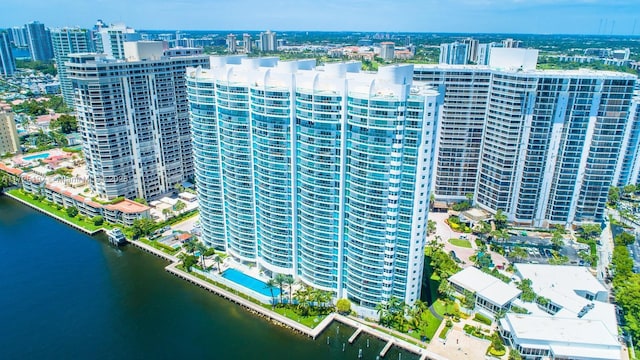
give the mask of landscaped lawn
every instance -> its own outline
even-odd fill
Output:
[[[425,335],[430,341],[435,337],[436,332],[442,321],[435,317],[431,312],[432,311],[426,310],[422,315],[423,322],[426,322],[427,325],[425,329]],[[408,335],[419,340],[420,340],[420,331],[414,331],[408,334]]]
[[[94,225],[92,221],[88,217],[84,220],[79,220],[79,215],[73,218],[67,215],[66,209],[58,210],[56,206],[42,201],[35,200],[28,194],[24,194],[19,189],[15,189],[8,191],[8,193],[47,212],[57,216],[61,218],[79,226],[89,231],[94,231],[98,230],[102,228],[110,228],[106,223],[102,225],[98,226]]]
[[[170,255],[174,255],[179,252],[180,248],[173,248],[167,245],[157,242],[158,241],[149,240],[145,238],[140,238],[138,240],[144,243],[164,252]]]
[[[447,304],[443,301],[439,299],[433,304],[435,312],[444,317],[446,313],[450,314],[454,314],[458,312],[458,306],[455,302],[451,302]]]
[[[287,307],[277,307],[273,310],[277,313],[295,321],[310,328],[315,328],[327,315],[320,315],[302,316],[297,313],[292,309]]]
[[[472,247],[470,242],[468,240],[456,238],[451,238],[453,239],[449,239],[448,242],[455,246],[467,248],[471,248]]]

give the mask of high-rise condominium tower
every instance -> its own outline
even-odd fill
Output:
[[[116,60],[103,54],[70,54],[67,64],[67,73],[73,84],[74,99],[91,188],[103,197],[111,199],[120,196],[135,198],[153,199],[173,189],[174,185],[193,176],[193,166],[185,76],[185,69],[189,66],[208,66],[209,58],[203,55],[165,56],[162,42],[132,42],[124,44],[124,53],[129,61]]]
[[[414,80],[423,81],[437,88],[443,99],[439,122],[433,190],[438,200],[453,201],[465,200],[468,194],[474,194],[475,191],[488,94],[490,88],[491,72],[488,68],[466,65],[457,66],[441,65],[419,65],[414,68]]]
[[[460,65],[467,64],[468,52],[469,47],[467,44],[458,42],[456,42],[445,44],[440,44],[440,53],[439,64],[451,64]]]
[[[19,27],[13,27],[7,31],[10,31],[10,36],[14,46],[17,47],[28,47],[28,43],[27,39],[28,39],[26,32],[26,28],[23,26]]]
[[[204,241],[243,261],[255,263],[267,272],[291,274],[305,283],[349,298],[358,306],[370,310],[377,304],[393,296],[412,304],[419,296],[423,263],[437,106],[437,93],[419,84],[412,84],[412,65],[381,67],[377,74],[359,73],[360,63],[338,63],[316,68],[314,59],[279,63],[275,58],[255,59],[228,57],[212,61],[212,70],[188,69],[187,80],[191,113],[195,160]]]
[[[492,212],[502,209],[511,221],[536,226],[598,221],[602,218],[609,186],[633,177],[636,151],[638,140],[638,131],[631,99],[637,78],[630,74],[590,71],[536,71],[531,49],[499,49],[490,59],[501,67],[426,65],[416,67],[413,78],[437,85],[444,96],[439,124],[434,191],[436,198],[449,201],[463,200],[467,193],[472,193],[477,205]],[[511,69],[505,68],[512,59],[517,65]]]
[[[5,77],[13,75],[16,69],[15,59],[11,50],[11,47],[7,32],[0,32],[0,75]]]
[[[276,33],[269,30],[265,32],[260,33],[259,37],[260,45],[260,51],[265,52],[272,52],[277,51],[277,46]]]
[[[237,49],[237,39],[235,34],[228,34],[226,39],[227,47],[227,51],[229,54],[233,54],[236,53]]]
[[[69,53],[84,53],[93,52],[94,50],[90,32],[86,29],[74,28],[63,28],[61,29],[55,29],[51,31],[52,44],[63,98],[68,107],[73,107],[74,103],[73,91],[71,81],[67,76],[66,65]]]
[[[618,167],[613,185],[622,187],[629,184],[640,184],[640,94],[636,93],[632,101],[629,120],[625,129],[625,134],[621,157],[618,163]]]
[[[124,46],[125,42],[131,42],[141,40],[140,34],[135,32],[133,28],[128,27],[124,24],[113,24],[108,27],[101,26],[97,26],[96,43],[96,51],[99,53],[103,53],[116,59],[124,60],[125,58]]]
[[[33,61],[48,61],[54,58],[49,30],[45,28],[44,24],[35,21],[25,25],[27,33],[27,39],[29,48],[31,55]]]

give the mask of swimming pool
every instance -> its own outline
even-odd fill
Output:
[[[271,291],[267,285],[263,281],[256,279],[241,272],[235,269],[231,268],[226,270],[221,274],[224,278],[263,295],[271,297],[272,295]],[[279,296],[280,292],[279,288],[272,288],[273,296]]]
[[[40,159],[44,159],[49,157],[49,153],[41,153],[43,154],[34,155],[23,157],[23,160],[26,161],[36,160]]]

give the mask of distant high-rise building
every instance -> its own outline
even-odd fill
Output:
[[[383,60],[387,61],[391,61],[394,59],[395,49],[395,43],[393,42],[381,42],[380,45],[380,56]]]
[[[124,43],[127,42],[140,40],[140,34],[135,32],[133,28],[128,27],[124,24],[113,24],[108,27],[100,27],[96,35],[96,50],[97,52],[106,54],[116,59],[124,60]]]
[[[226,39],[227,47],[227,52],[231,54],[233,54],[237,52],[237,42],[236,35],[234,34],[228,34]]]
[[[467,63],[477,63],[478,61],[479,40],[478,40],[471,38],[466,38],[461,42],[467,45]]]
[[[9,34],[14,46],[17,47],[21,48],[28,47],[28,38],[26,33],[26,29],[23,25],[22,27],[12,27],[10,30]]]
[[[479,44],[478,47],[476,62],[477,65],[489,65],[490,59],[490,53],[492,48],[497,47],[502,47],[502,43],[498,43],[492,42],[493,43]]]
[[[252,39],[250,34],[245,33],[244,35],[243,33],[243,42],[244,52],[247,53],[247,54],[252,52]]]
[[[8,35],[6,32],[0,32],[0,76],[8,77],[13,75],[16,69],[15,59],[11,50],[11,47]]]
[[[467,63],[467,51],[468,47],[466,44],[458,42],[455,42],[447,44],[440,44],[440,55],[439,64],[445,64],[462,65]]]
[[[254,263],[267,274],[286,273],[313,287],[334,292],[337,298],[346,297],[367,316],[374,316],[376,305],[394,296],[411,305],[419,298],[423,269],[430,177],[434,147],[438,93],[420,84],[412,84],[412,65],[384,66],[375,74],[359,72],[360,63],[326,63],[322,72],[315,68],[315,61],[304,60],[278,63],[272,58],[242,58],[217,58],[211,70],[187,69],[187,79],[193,132],[194,156],[204,243],[227,252],[238,260]]]
[[[277,46],[276,33],[269,30],[265,32],[260,33],[259,37],[260,47],[260,51],[265,52],[273,52],[277,51]]]
[[[511,38],[506,39],[502,40],[502,47],[507,48],[520,48],[522,44],[522,41],[518,40],[515,40]]]
[[[103,197],[109,199],[118,197],[154,199],[167,192],[193,175],[193,159],[185,79],[185,68],[191,66],[208,66],[210,57],[203,55],[171,57],[172,51],[163,52],[163,42],[126,42],[123,56],[129,60],[117,60],[102,54],[68,54],[67,73],[73,84],[74,100],[86,163],[90,187]]]
[[[44,24],[35,21],[25,25],[27,33],[27,39],[29,48],[31,55],[33,61],[49,61],[54,58],[49,30],[45,28]]]
[[[20,151],[20,143],[16,128],[16,124],[14,120],[14,114],[11,112],[7,112],[1,109],[0,110],[0,155],[16,153]]]
[[[52,44],[60,83],[61,91],[64,101],[71,109],[74,105],[74,98],[71,80],[67,77],[66,64],[69,53],[86,53],[95,51],[91,37],[90,31],[86,29],[74,28],[64,28],[60,29],[55,29],[51,31]]]

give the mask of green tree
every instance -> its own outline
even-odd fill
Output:
[[[628,184],[623,187],[623,192],[625,195],[629,195],[635,193],[636,189],[636,186],[633,184]]]
[[[58,129],[64,134],[69,134],[78,131],[78,126],[76,117],[71,115],[63,114],[57,119],[50,121],[50,129]]]
[[[175,205],[174,207],[175,211],[177,211],[179,213],[186,208],[186,204],[183,201],[179,200],[178,200]]]
[[[528,253],[524,248],[520,247],[516,247],[511,251],[510,256],[514,258],[515,261],[520,261],[525,259],[528,258]]]
[[[284,280],[284,284],[286,284],[288,288],[289,296],[289,305],[293,304],[292,303],[292,297],[293,291],[292,287],[295,282],[294,278],[290,275],[286,275]]]
[[[564,239],[562,234],[557,231],[554,231],[551,240],[552,245],[555,250],[558,250],[564,246]]]
[[[428,220],[427,227],[427,233],[430,234],[434,233],[436,230],[437,226],[436,222],[432,220]]]
[[[277,286],[277,284],[274,279],[269,279],[266,284],[267,287],[270,291],[272,298],[272,306],[275,306],[276,302],[276,298],[274,292],[274,290]]]
[[[617,187],[613,186],[609,188],[608,197],[608,205],[614,207],[617,205],[620,199],[620,189]]]
[[[280,296],[280,304],[282,304],[282,297],[284,292],[283,288],[286,280],[286,276],[283,274],[276,274],[276,277],[275,275],[274,279],[280,291],[279,298]]]
[[[508,360],[522,360],[522,357],[518,350],[513,348],[510,348],[509,353]]]
[[[143,198],[138,197],[133,200],[133,201],[144,205],[148,205],[148,202]]]
[[[72,218],[77,216],[78,214],[78,210],[76,207],[72,206],[71,207],[67,207],[66,210],[67,215]]]
[[[189,241],[184,242],[182,246],[185,251],[190,254],[192,254],[196,251],[197,247],[197,242],[193,240],[189,240]]]
[[[494,216],[495,225],[497,230],[501,230],[506,228],[507,222],[507,215],[500,209],[499,208]]]
[[[584,224],[580,226],[578,230],[582,235],[585,240],[592,240],[597,237],[600,236],[602,229],[600,225],[598,224]]]
[[[182,262],[184,268],[187,272],[191,272],[192,267],[196,265],[198,261],[197,257],[193,255],[183,253],[178,256],[178,257]]]
[[[131,228],[134,239],[138,238],[142,236],[147,236],[151,233],[154,226],[155,226],[155,222],[151,219],[147,218],[135,219]]]
[[[337,301],[336,306],[337,311],[341,314],[343,314],[348,315],[351,311],[351,303],[348,299],[344,298],[342,298]]]
[[[622,233],[615,237],[614,242],[615,245],[619,245],[626,246],[633,244],[635,241],[635,237],[632,235],[626,232],[622,232]]]
[[[104,218],[102,216],[98,215],[91,218],[92,223],[96,226],[99,226],[103,224],[104,220]]]
[[[216,262],[219,274],[223,273],[222,272],[221,265],[222,261],[222,257],[220,255],[216,254],[215,254],[213,258],[213,261]]]
[[[199,253],[201,265],[204,271],[205,267],[206,269],[205,262],[205,252],[207,251],[207,247],[201,242],[197,241],[195,243],[195,250]]]

